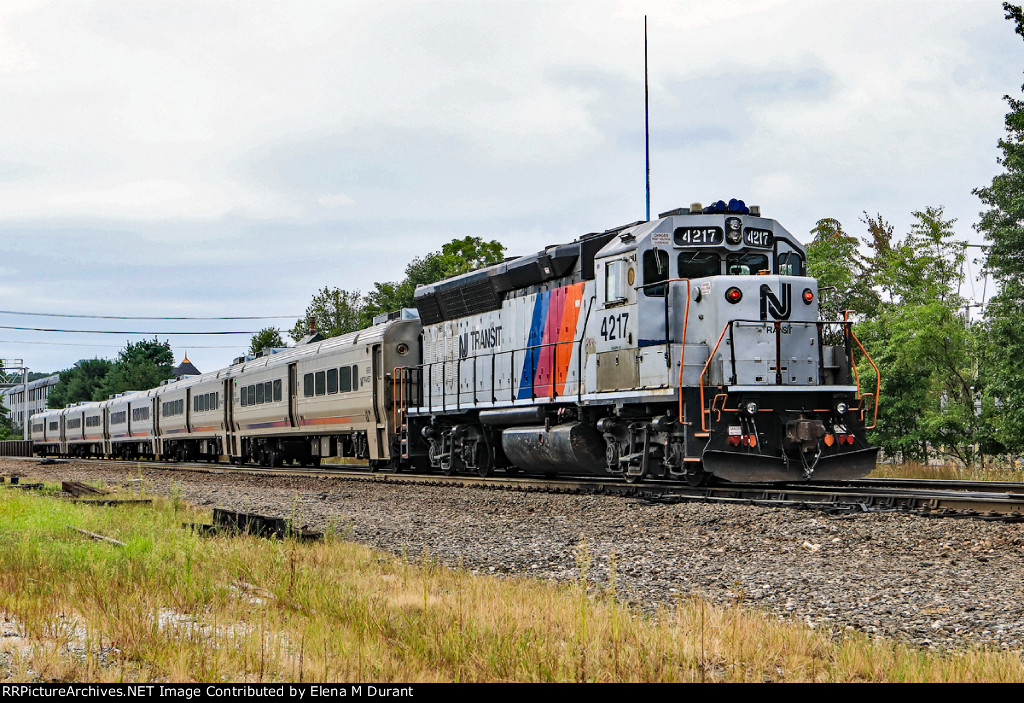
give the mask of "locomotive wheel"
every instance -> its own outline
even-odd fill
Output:
[[[643,478],[643,474],[636,474],[632,475],[628,474],[624,474],[624,479],[627,483],[631,484],[635,484],[641,482]]]
[[[492,467],[489,465],[482,465],[477,468],[477,474],[481,477],[486,477],[492,474]]]
[[[688,485],[692,487],[699,487],[708,484],[711,479],[711,474],[704,471],[702,467],[698,467],[693,470],[685,472],[685,480]]]

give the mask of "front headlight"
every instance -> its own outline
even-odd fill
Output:
[[[748,402],[744,407],[745,412],[752,417],[756,415],[759,409],[757,403],[753,402]]]
[[[848,409],[848,404],[841,402],[836,405],[835,409],[837,414],[842,415],[846,413]]]
[[[726,238],[729,244],[739,244],[742,240],[742,235],[741,228],[742,224],[740,218],[727,218],[726,223]]]

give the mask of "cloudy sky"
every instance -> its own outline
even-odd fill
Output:
[[[468,234],[500,239],[514,255],[644,217],[643,16],[649,23],[652,212],[734,196],[754,204],[804,240],[818,218],[837,217],[852,233],[862,233],[861,212],[880,213],[905,233],[914,210],[942,204],[964,238],[981,241],[972,229],[981,206],[971,192],[997,174],[997,140],[1003,135],[1004,95],[1021,93],[1024,47],[997,2],[705,1],[594,2],[132,1],[111,2],[2,0],[0,11],[0,308],[6,311],[121,316],[286,316],[266,321],[118,321],[0,314],[0,326],[155,331],[251,331],[270,324],[289,329],[317,289],[326,286],[365,290],[376,280],[397,279],[408,260]],[[112,357],[130,336],[32,332],[0,328],[0,358],[24,358],[35,371],[59,370],[84,357]],[[244,351],[249,336],[169,336],[179,362],[184,351],[201,370],[214,370]]]

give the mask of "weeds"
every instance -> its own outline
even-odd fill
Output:
[[[990,681],[1024,679],[1024,662],[1012,654],[971,650],[952,655],[921,652],[903,644],[788,625],[744,609],[742,592],[731,607],[721,609],[693,596],[649,615],[629,610],[617,600],[615,555],[610,555],[608,584],[602,592],[590,592],[593,553],[582,539],[576,550],[577,579],[564,586],[530,579],[495,579],[443,567],[425,551],[416,562],[332,539],[317,543],[279,542],[249,537],[204,537],[181,528],[182,518],[201,523],[207,517],[173,501],[156,501],[153,508],[125,506],[116,509],[61,502],[42,496],[0,489],[0,614],[7,630],[22,636],[0,638],[0,680],[151,681],[332,681],[336,680],[421,681]],[[64,528],[67,523],[124,541],[123,549],[85,539]]]

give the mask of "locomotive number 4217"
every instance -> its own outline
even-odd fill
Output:
[[[609,341],[625,337],[629,313],[622,313],[609,315],[602,320],[601,330],[601,334],[604,339]]]

